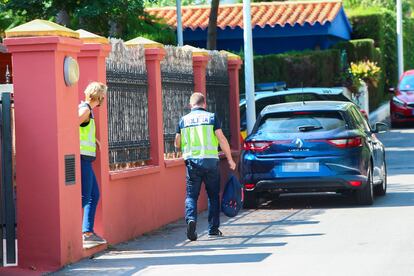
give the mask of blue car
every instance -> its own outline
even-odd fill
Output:
[[[386,131],[388,125],[377,122],[372,130],[355,104],[350,102],[328,101],[306,101],[271,105],[265,107],[257,119],[252,132],[246,139],[244,143],[241,161],[241,179],[244,186],[244,208],[256,208],[260,198],[266,193],[274,194],[304,192],[327,192],[352,193],[359,204],[368,205],[373,203],[374,195],[385,195],[387,186],[387,177],[384,146],[374,134]]]
[[[255,97],[256,113],[256,117],[267,105],[291,102],[312,101],[338,101],[351,102],[351,96],[347,94],[343,88],[314,87],[306,88],[280,88],[272,90],[270,85],[262,86],[259,83],[256,88]],[[246,110],[246,99],[242,98],[240,101],[240,121],[241,137],[245,139],[247,135]],[[361,110],[361,112],[366,113],[365,111]]]

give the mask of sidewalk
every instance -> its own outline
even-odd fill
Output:
[[[261,262],[287,244],[286,237],[298,237],[307,235],[296,235],[286,231],[287,227],[313,223],[308,221],[314,214],[316,210],[270,210],[262,209],[253,211],[242,211],[237,217],[229,219],[222,215],[222,224],[220,228],[225,236],[218,238],[207,238],[207,212],[200,214],[197,227],[198,231],[198,240],[194,242],[188,241],[185,234],[186,226],[183,219],[130,242],[116,245],[92,259],[85,259],[51,275],[191,275],[197,272],[197,276],[204,275],[230,275],[224,271],[230,272],[237,270],[240,264],[256,263]]]
[[[296,242],[309,238],[321,237],[325,234],[303,229],[306,225],[312,229],[319,223],[314,217],[324,212],[319,209],[278,209],[262,207],[258,210],[242,210],[237,217],[230,219],[222,215],[220,228],[225,237],[217,238],[207,238],[207,212],[200,213],[197,226],[198,240],[194,242],[188,241],[186,237],[186,226],[183,219],[131,241],[111,246],[104,252],[97,254],[91,259],[85,259],[75,264],[69,266],[51,275],[181,275],[201,276],[238,275],[255,275],[258,267],[266,267],[271,271],[271,267],[278,264],[265,262],[272,255],[285,250],[285,245],[295,237]],[[389,115],[389,104],[387,102],[369,115],[371,123],[385,120]],[[296,265],[300,266],[300,262]]]

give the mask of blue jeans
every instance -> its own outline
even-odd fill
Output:
[[[187,224],[189,220],[197,221],[197,202],[201,187],[201,183],[204,182],[208,197],[208,214],[209,232],[214,232],[219,228],[220,222],[219,218],[220,212],[220,203],[219,199],[220,185],[220,179],[218,161],[212,166],[203,166],[187,159],[186,164],[186,189],[185,212],[185,217]]]
[[[82,229],[82,233],[89,232],[94,232],[94,223],[96,210],[99,198],[99,190],[98,185],[92,166],[92,161],[88,160],[81,159],[81,172],[82,194],[82,208],[84,209]]]

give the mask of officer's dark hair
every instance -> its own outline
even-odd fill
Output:
[[[193,106],[199,106],[204,104],[205,102],[205,98],[203,94],[198,92],[196,92],[192,94],[190,98],[190,105]]]

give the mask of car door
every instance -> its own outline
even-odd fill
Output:
[[[373,167],[373,177],[374,182],[381,181],[381,167],[383,163],[383,156],[382,145],[373,132],[367,121],[364,118],[360,111],[354,106],[350,109],[357,123],[362,130],[366,133],[369,144],[372,151]]]

